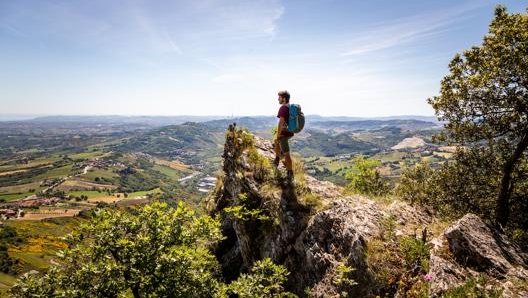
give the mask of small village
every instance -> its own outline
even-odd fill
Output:
[[[73,174],[61,178],[45,179],[39,183],[46,189],[22,199],[7,202],[0,197],[0,221],[13,220],[38,220],[47,218],[75,216],[82,210],[95,207],[100,202],[94,199],[88,201],[86,196],[76,197],[69,195],[63,191],[54,191],[67,180],[78,179],[89,172],[97,169],[102,170],[122,171],[127,169],[127,165],[122,162],[114,160],[110,158],[96,158],[86,161],[74,164],[72,168]],[[195,172],[178,180],[183,186],[187,183],[192,183],[198,193],[205,194],[213,189],[217,178],[198,172],[205,167],[201,164],[193,164],[188,167]],[[110,202],[114,204],[125,199],[141,201],[141,199],[152,197],[148,195],[134,198],[129,198],[125,192],[122,197],[119,193],[114,194],[113,191],[109,194],[115,198]],[[109,191],[109,185],[99,183],[106,183],[97,176],[90,190]],[[140,152],[134,152],[132,156],[153,160],[152,156],[148,154]],[[26,165],[30,160],[29,158],[24,159]],[[109,200],[101,200],[101,202],[109,203]],[[193,156],[186,151],[185,155]]]

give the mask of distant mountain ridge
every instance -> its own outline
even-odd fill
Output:
[[[188,122],[202,122],[225,118],[221,116],[193,116],[189,115],[175,116],[134,116],[112,115],[84,116],[74,116],[58,115],[56,116],[46,116],[25,120],[28,122],[47,123],[68,122],[100,123],[102,124],[114,123],[133,123],[146,124],[154,126],[158,126],[182,124]]]
[[[434,117],[430,117],[404,118],[397,117],[377,118],[335,117],[323,117],[315,115],[307,115],[305,130],[312,129],[328,130],[329,129],[364,130],[378,129],[382,127],[392,126],[407,129],[427,129],[439,127],[440,123]],[[212,127],[226,127],[230,124],[235,123],[240,127],[243,127],[255,132],[269,131],[277,125],[277,118],[269,116],[258,116],[256,117],[244,117],[229,119],[221,119],[204,122],[205,125]]]
[[[164,125],[181,124],[187,122],[211,122],[213,125],[217,120],[221,123],[244,122],[254,121],[264,123],[277,121],[275,116],[239,116],[235,117],[217,116],[198,116],[188,115],[166,116],[135,116],[113,115],[90,115],[86,116],[78,115],[28,116],[21,117],[16,117],[12,115],[0,115],[0,121],[18,121],[43,123],[58,122],[74,122],[105,123],[138,123],[154,125]],[[307,122],[338,121],[343,122],[376,120],[380,121],[399,120],[416,120],[436,123],[438,119],[434,116],[405,115],[399,116],[373,117],[326,116],[314,115],[306,115]]]

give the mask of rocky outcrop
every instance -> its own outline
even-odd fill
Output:
[[[516,272],[515,275],[519,274],[528,278],[527,272],[522,269],[528,265],[528,256],[520,251],[519,248],[511,244],[504,235],[489,227],[478,217],[472,214],[467,214],[448,229],[446,230],[444,234],[449,244],[450,249],[458,262],[478,271],[483,271],[497,278],[503,279],[512,272]]]
[[[432,251],[430,263],[430,273],[432,277],[431,294],[439,294],[457,285],[462,285],[469,279],[486,279],[488,284],[492,284],[499,289],[503,289],[502,297],[528,297],[528,292],[514,288],[513,283],[526,284],[528,280],[528,255],[524,253],[516,246],[509,242],[503,234],[487,225],[478,217],[472,214],[467,214],[447,229],[440,238],[440,242],[448,246],[448,252],[454,257],[450,260],[442,257],[442,249],[438,248]]]
[[[463,285],[470,279],[485,276],[486,284],[503,288],[502,297],[526,295],[518,285],[527,283],[527,258],[502,235],[488,227],[476,216],[468,215],[437,235],[426,228],[438,223],[430,213],[403,202],[381,203],[359,196],[344,195],[342,189],[328,182],[323,182],[298,172],[293,182],[285,180],[282,166],[275,170],[271,165],[273,154],[271,143],[238,129],[233,124],[227,132],[223,158],[223,173],[220,177],[218,185],[209,202],[210,213],[222,217],[222,230],[226,238],[218,247],[216,253],[226,280],[234,280],[240,273],[247,272],[255,261],[268,257],[276,263],[284,265],[290,273],[286,289],[300,296],[321,297],[341,297],[344,292],[350,297],[373,297],[377,295],[391,297],[406,297],[421,284],[421,291],[432,297],[438,296],[452,288]],[[419,238],[430,250],[429,265],[426,269],[406,260],[398,241],[404,237],[411,239]],[[392,262],[393,268],[385,279],[380,278],[379,263]]]

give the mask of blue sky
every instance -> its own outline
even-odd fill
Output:
[[[433,109],[425,102],[427,98],[438,94],[441,79],[447,72],[447,66],[453,55],[480,43],[486,33],[496,4],[506,5],[509,12],[526,12],[527,1],[453,0],[411,0],[407,1],[377,0],[361,1],[349,0],[31,0],[0,0],[0,114],[85,115],[274,115],[278,108],[276,92],[286,88],[292,95],[292,102],[301,103],[304,113],[328,116],[353,116],[434,115]]]

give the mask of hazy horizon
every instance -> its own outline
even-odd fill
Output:
[[[77,117],[81,118],[98,117],[102,118],[107,117],[137,118],[169,118],[173,117],[176,118],[180,117],[183,118],[185,117],[201,119],[228,119],[248,117],[250,118],[265,117],[276,117],[273,115],[131,115],[117,114],[113,115],[109,114],[78,115],[74,114],[0,114],[0,121],[13,121],[30,120],[38,118],[51,117]],[[401,115],[379,116],[365,117],[340,115],[338,116],[324,116],[316,114],[308,114],[307,117],[334,118],[366,119],[396,118],[406,118],[410,119],[415,118],[436,118],[436,115]]]

